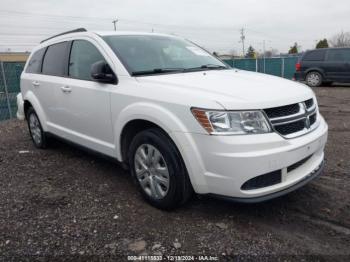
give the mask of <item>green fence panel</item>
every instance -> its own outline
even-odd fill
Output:
[[[256,59],[236,59],[238,60],[233,60],[233,67],[244,70],[251,71],[256,71]]]
[[[17,107],[17,101],[16,99],[17,95],[20,91],[20,76],[23,70],[25,63],[21,62],[3,62],[3,66],[4,70],[5,78],[3,76],[2,68],[0,68],[0,121],[3,120],[9,119],[11,115],[10,114],[7,102],[7,97],[9,100],[11,113],[13,118],[16,117]],[[7,89],[6,91],[5,84],[6,80],[6,85]]]
[[[234,63],[232,62],[235,60],[227,59],[229,60],[226,59],[222,61],[226,62],[225,63],[231,67],[234,67]]]
[[[284,67],[284,76],[285,78],[292,79],[294,76],[295,70],[295,66],[298,61],[299,58],[297,57],[291,57],[289,58],[285,58]]]
[[[8,109],[7,98],[5,90],[5,86],[4,81],[1,65],[0,66],[0,121],[3,120],[10,118],[9,110]]]
[[[267,59],[259,58],[257,62],[256,59],[243,59],[225,60],[226,63],[231,66],[240,69],[250,71],[258,71],[258,72],[287,78],[292,79],[294,75],[295,71],[295,65],[298,61],[298,57],[288,57],[286,58],[265,58]],[[256,69],[256,63],[258,68]]]
[[[259,59],[259,72],[277,76],[282,76],[282,59],[278,58],[266,58],[265,60],[263,59]]]

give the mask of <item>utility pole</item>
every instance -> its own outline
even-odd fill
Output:
[[[265,44],[266,46],[265,41],[266,40],[263,40],[263,54],[264,68],[264,73],[266,73],[266,51]]]
[[[244,29],[243,27],[240,31],[241,33],[241,37],[240,37],[242,45],[243,57],[245,54],[245,34]]]
[[[112,22],[114,25],[114,31],[116,31],[116,24],[118,21],[118,19],[113,20]]]

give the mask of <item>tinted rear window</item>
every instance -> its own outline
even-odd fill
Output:
[[[67,63],[67,50],[68,42],[63,42],[61,43],[60,43],[49,46],[47,50],[44,58],[43,63],[42,73],[44,74],[57,76],[61,76],[65,75],[65,71]]]
[[[316,51],[311,51],[305,54],[304,58],[302,59],[305,61],[323,61],[325,57],[325,50],[318,50]]]
[[[336,50],[338,49],[332,49],[334,50],[329,50],[328,53],[327,59],[328,61],[343,62],[350,62],[350,49],[342,49]]]
[[[32,56],[30,60],[26,69],[26,73],[40,73],[41,71],[41,69],[42,59],[46,49],[46,47],[35,52]]]

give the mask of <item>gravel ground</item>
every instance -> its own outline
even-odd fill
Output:
[[[128,255],[206,255],[219,256],[219,260],[241,259],[271,259],[287,261],[314,260],[350,261],[350,174],[350,87],[323,87],[316,90],[321,111],[330,127],[329,140],[326,150],[326,167],[324,175],[303,188],[284,197],[260,204],[250,205],[237,204],[204,197],[196,197],[183,207],[171,212],[160,211],[146,204],[141,198],[127,172],[114,163],[57,141],[48,150],[36,150],[32,144],[25,123],[16,120],[0,122],[0,261],[37,260],[102,260],[125,261]]]

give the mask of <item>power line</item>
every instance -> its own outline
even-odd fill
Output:
[[[102,20],[100,19],[106,20],[110,20],[110,18],[102,17],[83,16],[70,16],[66,15],[50,14],[36,13],[19,11],[9,10],[0,10],[0,12],[11,13],[19,14],[24,15],[42,16],[45,17],[59,17],[66,18],[83,19],[97,19]]]

